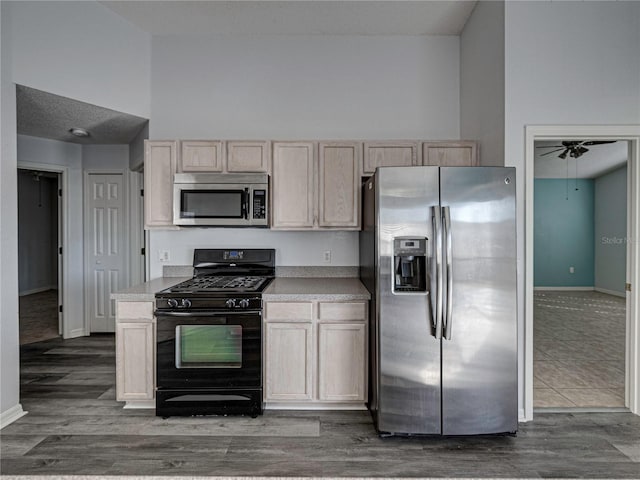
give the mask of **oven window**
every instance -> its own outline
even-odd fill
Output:
[[[243,218],[243,210],[242,205],[244,192],[236,190],[181,190],[181,218]]]
[[[178,325],[176,329],[176,368],[242,368],[242,326],[238,325]]]

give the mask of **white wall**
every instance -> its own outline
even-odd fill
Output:
[[[416,138],[459,138],[459,38],[455,36],[425,37],[321,36],[154,36],[152,52],[151,109],[150,138],[279,138],[283,139]]]
[[[428,37],[320,36],[199,36],[195,37],[153,36],[150,139],[399,139],[459,139],[459,38],[455,36]],[[332,250],[332,265],[358,265],[357,232],[272,232],[261,230],[208,229],[171,232],[150,231],[150,248],[151,278],[161,275],[162,264],[158,260],[157,250],[171,250],[171,264],[192,264],[193,247],[254,247],[277,248],[277,265],[323,265],[323,251]]]
[[[129,170],[129,145],[124,144],[122,145],[83,145],[81,154],[82,160],[82,170],[116,169]]]
[[[17,207],[16,132],[16,99],[15,86],[12,82],[11,62],[12,58],[11,38],[7,34],[11,21],[6,9],[7,2],[0,2],[0,142],[1,146],[0,171],[0,345],[0,419],[2,423],[9,422],[21,415],[22,409],[19,403],[19,349],[18,316]]]
[[[595,258],[594,262],[595,284],[596,290],[602,290],[608,292],[615,292],[623,296],[625,296],[627,235],[627,168],[626,166],[595,179],[594,225],[595,229]]]
[[[518,269],[520,404],[522,409],[524,386],[524,277],[525,271],[524,244],[525,240],[524,165],[525,144],[524,135],[526,125],[589,124],[640,124],[640,2],[505,2],[505,165],[517,167]]]
[[[192,228],[179,231],[152,231],[150,237],[149,257],[150,261],[150,279],[162,276],[163,265],[193,265],[193,248],[276,248],[276,265],[281,266],[308,266],[312,265],[331,266],[359,266],[358,232],[287,232],[263,229]],[[169,250],[171,260],[163,263],[158,260],[160,250]],[[331,264],[323,262],[323,253],[327,250],[331,250]]]
[[[13,81],[19,84],[104,107],[148,118],[150,110],[149,78],[150,74],[150,36],[137,28],[97,2],[89,1],[73,1],[63,2],[10,2],[12,18],[10,33],[13,39]]]
[[[17,238],[17,156],[15,83],[147,118],[150,110],[150,37],[96,2],[0,2],[2,22],[1,37],[2,58],[1,77],[2,161],[0,167],[0,223],[1,253],[0,306],[2,315],[0,321],[1,372],[0,407],[3,422],[21,408],[19,402],[18,295]],[[81,211],[81,201],[72,206],[74,215]],[[80,173],[76,181],[82,185],[82,177]],[[74,242],[81,241],[81,235]]]
[[[461,138],[479,141],[480,163],[487,166],[504,166],[504,110],[505,106],[504,87],[504,1],[482,1],[477,3],[461,34],[460,45],[460,126]]]

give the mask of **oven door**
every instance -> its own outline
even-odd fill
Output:
[[[156,311],[157,323],[157,389],[205,389],[262,387],[262,364],[261,315],[259,311],[227,312],[170,312]]]

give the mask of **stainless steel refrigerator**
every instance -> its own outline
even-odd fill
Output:
[[[516,433],[517,426],[516,222],[515,217],[515,169],[502,167],[417,167],[381,167],[363,186],[363,228],[360,235],[360,277],[372,295],[370,333],[370,383],[369,406],[379,434],[471,435],[475,434]]]

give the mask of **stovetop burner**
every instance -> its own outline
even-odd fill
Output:
[[[196,293],[221,292],[232,290],[246,292],[257,292],[269,278],[261,276],[228,276],[204,275],[195,277],[170,288],[170,292],[179,293],[185,292]]]

